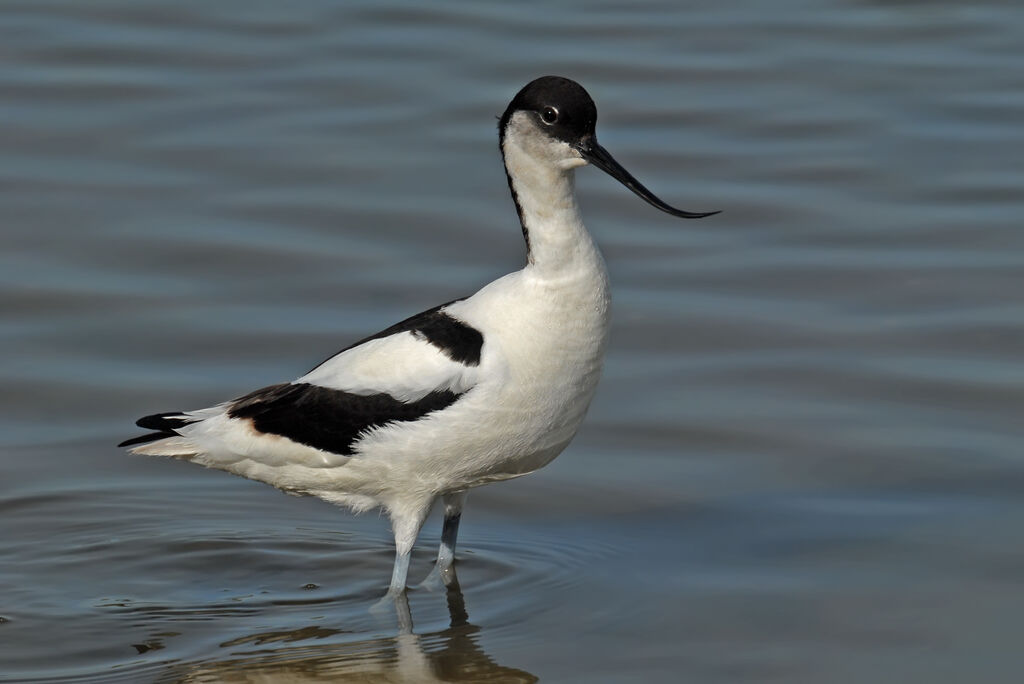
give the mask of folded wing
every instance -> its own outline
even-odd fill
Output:
[[[230,454],[262,461],[276,450],[266,448],[265,439],[284,438],[297,444],[342,456],[354,454],[360,438],[369,431],[399,421],[413,421],[452,405],[476,384],[484,339],[479,331],[445,312],[443,305],[406,320],[339,352],[294,382],[266,387],[211,409],[158,414],[140,419],[137,425],[157,431],[122,443],[140,453],[186,456],[190,453],[217,455],[219,460]]]

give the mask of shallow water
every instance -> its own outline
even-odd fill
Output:
[[[153,3],[5,2],[0,27],[0,237],[0,382],[0,680],[9,681],[652,681],[1017,681],[1021,667],[1024,354],[1024,200],[1024,10],[1015,3],[693,2],[684,11],[667,2],[470,6],[460,3]],[[143,413],[208,405],[295,376],[354,339],[520,267],[524,251],[497,152],[494,119],[521,84],[546,72],[581,80],[598,102],[601,142],[656,193],[691,210],[724,209],[722,216],[682,224],[656,212],[596,170],[578,173],[582,209],[609,262],[615,293],[614,325],[602,387],[577,441],[545,471],[472,493],[460,535],[459,592],[411,590],[412,634],[400,634],[394,613],[369,613],[389,578],[392,551],[386,523],[189,464],[131,457],[114,447]],[[432,517],[413,558],[412,582],[427,575],[441,525]]]

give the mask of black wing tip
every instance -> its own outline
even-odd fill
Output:
[[[167,412],[145,416],[137,420],[135,424],[140,427],[147,429],[168,432],[172,432],[177,429],[196,422],[194,419],[183,417],[183,413],[179,411]]]
[[[124,447],[144,444],[165,438],[179,436],[176,430],[198,421],[186,417],[179,410],[174,412],[167,412],[145,416],[137,420],[135,424],[139,427],[155,431],[150,433],[126,440],[120,443],[117,447]]]
[[[117,445],[119,448],[149,443],[164,438],[177,436],[177,433],[169,431],[158,431],[139,436],[123,441]]]

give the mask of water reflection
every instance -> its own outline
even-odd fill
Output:
[[[239,653],[236,657],[197,666],[175,680],[183,683],[214,682],[311,682],[315,681],[404,682],[537,682],[538,678],[526,671],[497,664],[479,645],[480,627],[470,623],[464,597],[457,578],[454,574],[445,589],[450,622],[447,628],[424,634],[415,634],[408,598],[403,595],[392,604],[399,631],[396,636],[343,644],[262,648],[250,657]],[[342,631],[316,626],[308,626],[299,629],[257,633],[222,643],[222,649],[245,645],[261,646],[299,642],[338,635]]]

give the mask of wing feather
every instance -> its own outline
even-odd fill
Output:
[[[259,448],[252,440],[260,435],[277,435],[309,447],[341,455],[353,454],[357,441],[370,429],[394,422],[411,421],[451,405],[478,382],[484,335],[468,324],[444,312],[444,305],[409,318],[338,353],[293,382],[264,388],[212,409],[158,414],[140,419],[139,426],[158,431],[123,443],[124,447],[147,444],[147,453],[159,453],[166,438],[181,436],[195,444],[196,453],[226,452],[240,457]]]

